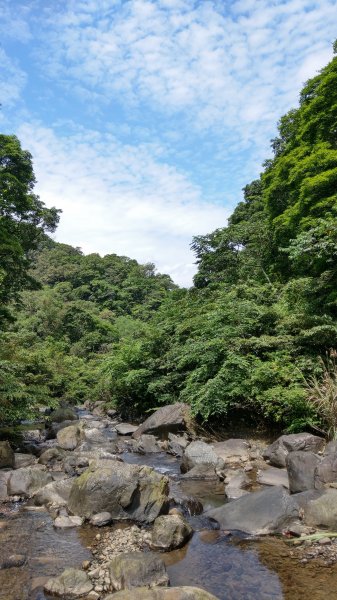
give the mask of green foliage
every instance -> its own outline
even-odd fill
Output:
[[[58,220],[58,211],[54,208],[48,210],[45,206],[33,192],[35,180],[30,153],[22,150],[18,139],[14,136],[0,135],[0,304],[1,308],[0,318],[6,316],[6,306],[9,301],[18,298],[19,291],[24,288],[33,286],[35,282],[28,273],[29,263],[29,252],[35,248],[44,231],[54,231]]]

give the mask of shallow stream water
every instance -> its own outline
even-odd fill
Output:
[[[256,539],[243,537],[239,532],[232,534],[214,529],[212,525],[203,514],[193,516],[193,510],[190,518],[195,532],[190,542],[182,549],[162,555],[167,567],[171,586],[190,585],[204,588],[221,600],[300,600],[308,598],[312,600],[337,599],[337,565],[327,567],[317,561],[304,565],[293,558],[290,550],[283,540],[275,538]],[[43,585],[47,578],[60,574],[67,567],[80,567],[83,560],[90,559],[91,555],[88,547],[98,531],[88,526],[78,529],[56,530],[49,515],[45,510],[18,504],[7,504],[0,508],[0,564],[11,554],[25,554],[27,560],[23,566],[0,570],[0,600],[45,600]],[[126,462],[149,465],[171,478],[171,495],[194,497],[203,504],[204,510],[221,504],[225,501],[223,484],[218,482],[189,481],[181,478],[179,461],[165,453],[144,455],[125,453],[121,456]]]

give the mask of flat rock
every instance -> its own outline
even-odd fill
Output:
[[[282,486],[274,486],[258,492],[251,493],[218,508],[208,511],[205,515],[216,520],[222,529],[238,530],[253,534],[266,534],[278,532],[285,526],[298,517],[299,509],[297,502]]]
[[[81,570],[70,568],[64,571],[59,577],[52,578],[48,580],[43,589],[49,594],[69,598],[76,598],[87,595],[93,590],[93,586],[87,574]]]
[[[218,457],[222,459],[224,463],[229,462],[234,462],[230,459],[237,459],[237,461],[246,461],[249,459],[250,443],[243,439],[237,439],[233,438],[222,442],[218,442],[213,444],[213,448]]]
[[[150,587],[155,586],[168,586],[169,580],[163,560],[157,555],[150,553],[135,552],[129,553],[121,554],[113,558],[109,564],[109,570],[111,586],[116,591],[127,588],[146,586]]]
[[[289,489],[288,471],[284,469],[274,467],[269,467],[259,471],[257,477],[257,482],[262,485],[273,486],[279,486],[281,485],[287,489]]]
[[[140,437],[142,434],[147,433],[159,435],[166,434],[166,435],[170,432],[177,433],[175,432],[191,429],[193,428],[193,423],[190,408],[187,404],[179,403],[175,403],[175,404],[163,406],[157,410],[141,424],[133,434],[134,439]]]
[[[115,429],[119,435],[131,435],[135,432],[137,431],[138,427],[134,425],[127,423],[120,423],[115,426]]]
[[[145,587],[139,588],[134,588],[130,590],[121,591],[114,594],[106,596],[104,600],[218,600],[215,596],[202,589],[194,587],[182,586],[184,587],[158,588],[150,589]]]

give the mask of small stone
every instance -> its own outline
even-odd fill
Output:
[[[95,537],[96,540],[101,540],[101,536],[102,538],[101,534],[97,534]]]
[[[82,563],[82,567],[84,570],[88,570],[90,566],[90,564],[91,564],[89,560],[84,560]]]

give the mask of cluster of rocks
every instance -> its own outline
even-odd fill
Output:
[[[105,529],[98,533],[92,548],[93,560],[82,565],[83,569],[68,569],[58,577],[48,581],[45,588],[48,594],[93,600],[143,599],[164,600],[215,599],[209,593],[192,588],[170,588],[166,569],[160,554],[184,546],[193,534],[193,529],[180,510],[183,505],[181,498],[173,502],[169,478],[148,466],[124,462],[120,454],[126,451],[148,455],[166,451],[181,462],[181,480],[224,481],[224,505],[206,512],[206,516],[222,529],[242,531],[254,535],[269,534],[285,531],[300,535],[319,528],[337,529],[337,443],[326,444],[322,438],[308,433],[281,436],[267,448],[256,442],[239,439],[230,439],[218,442],[198,438],[187,406],[181,403],[160,408],[140,426],[119,422],[115,411],[104,412],[102,405],[96,405],[90,414],[84,414],[80,419],[73,409],[60,409],[50,416],[51,421],[44,438],[34,445],[30,438],[29,453],[14,452],[8,442],[0,442],[0,500],[5,501],[22,498],[48,509],[54,520],[54,526],[61,529],[80,527],[85,521],[98,528],[115,523],[126,523],[126,527]],[[201,512],[199,505],[194,512]]]

